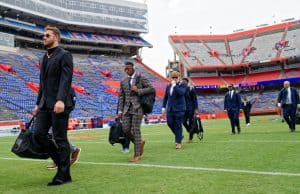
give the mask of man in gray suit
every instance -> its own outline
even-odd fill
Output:
[[[144,150],[144,146],[145,142],[141,137],[141,133],[140,129],[144,113],[140,103],[140,97],[146,94],[153,93],[154,89],[150,82],[146,78],[135,71],[133,62],[125,62],[124,70],[127,75],[121,82],[120,87],[119,97],[118,112],[118,118],[122,118],[123,125],[123,130],[125,134],[134,144],[134,154],[133,158],[128,161],[131,162],[136,162],[140,160]]]

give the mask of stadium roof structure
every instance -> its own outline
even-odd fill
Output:
[[[45,26],[50,25],[56,26],[61,30],[62,38],[62,46],[69,49],[80,52],[79,50],[97,53],[118,54],[123,54],[129,56],[138,55],[138,49],[145,47],[152,47],[152,45],[141,37],[140,33],[148,33],[147,8],[146,4],[141,3],[129,2],[121,0],[106,1],[86,0],[29,0],[24,1],[12,0],[4,0],[0,2],[0,32],[13,34],[18,45],[33,47],[38,47],[42,44],[41,37]]]
[[[235,33],[218,35],[169,35],[169,41],[174,51],[179,57],[180,61],[188,71],[199,71],[209,69],[214,69],[218,68],[222,69],[227,68],[236,68],[246,66],[250,64],[268,63],[274,61],[282,61],[300,55],[300,20],[291,21],[262,27],[249,30],[236,32]]]
[[[18,0],[1,0],[0,4],[3,9],[1,9],[1,13],[6,15],[12,12],[18,15],[19,19],[25,16],[25,18],[36,17],[40,18],[36,22],[43,25],[49,21],[55,22],[62,25],[67,25],[74,28],[79,27],[83,27],[86,29],[106,29],[120,31],[129,31],[133,33],[148,33],[147,5],[143,3],[139,3],[120,0],[104,0],[102,1],[88,0],[26,0],[22,1]]]

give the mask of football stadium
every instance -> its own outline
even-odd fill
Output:
[[[141,35],[149,33],[148,8],[146,3],[118,0],[0,0],[0,167],[0,193],[190,193],[300,193],[300,169],[299,130],[290,130],[278,106],[278,96],[286,80],[299,92],[300,84],[300,20],[292,18],[270,25],[266,24],[247,30],[240,30],[226,34],[206,34],[200,35],[170,34],[167,39],[174,53],[174,58],[166,63],[165,77],[142,60],[143,49],[155,47]],[[56,171],[47,167],[51,160],[17,157],[11,150],[20,132],[26,130],[34,130],[35,124],[28,128],[39,95],[43,58],[46,52],[43,42],[45,38],[44,30],[46,26],[56,26],[61,33],[59,46],[73,54],[72,87],[76,94],[76,104],[69,117],[67,127],[69,140],[81,150],[79,160],[71,166],[72,183],[48,188],[47,183]],[[145,149],[142,159],[133,163],[127,162],[136,147],[131,143],[128,152],[124,152],[121,145],[117,143],[113,145],[109,144],[110,128],[115,122],[123,80],[128,76],[124,72],[124,63],[133,64],[135,71],[141,73],[155,89],[156,93],[153,111],[143,116],[141,130],[142,136],[145,141]],[[168,85],[174,71],[179,72],[181,78],[188,77],[196,94],[198,108],[197,117],[201,118],[203,129],[203,139],[199,139],[195,136],[192,143],[187,141],[189,135],[183,126],[182,147],[174,149],[174,137],[167,124],[167,117],[162,111]],[[242,132],[235,135],[231,133],[228,115],[224,110],[224,98],[231,84],[242,98],[246,96],[251,102],[251,122],[245,123],[243,111],[238,112]],[[300,124],[300,115],[296,112],[296,124]]]

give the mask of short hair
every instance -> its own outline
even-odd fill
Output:
[[[49,25],[45,27],[44,30],[45,31],[50,30],[48,31],[52,31],[54,35],[58,37],[58,41],[62,40],[61,39],[61,33],[59,29],[57,27],[51,26],[49,26]]]
[[[129,61],[125,61],[124,64],[125,65],[129,65],[134,66],[134,64],[133,63]]]
[[[182,80],[184,80],[188,82],[189,82],[189,79],[186,77],[182,78]]]
[[[178,71],[173,71],[170,73],[171,77],[179,77],[180,75]]]

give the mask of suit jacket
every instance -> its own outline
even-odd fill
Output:
[[[283,105],[287,103],[287,100],[288,96],[287,98],[288,93],[287,89],[283,88],[280,92],[278,96],[277,102],[282,104]],[[297,104],[300,104],[299,97],[298,93],[296,89],[292,87],[290,87],[291,93],[291,100],[292,105],[297,106]]]
[[[171,88],[171,84],[168,84],[166,88],[165,93],[163,100],[163,104],[162,107],[165,108],[166,108],[167,112],[179,112],[186,111],[186,106],[185,95],[187,88],[186,84],[181,83],[177,83],[173,89],[172,96],[170,93]]]
[[[242,109],[246,112],[250,112],[251,110],[252,105],[250,101],[247,101],[246,104],[243,102],[242,103]]]
[[[186,106],[186,110],[191,111],[196,111],[194,110],[198,109],[198,105],[197,96],[194,88],[190,86],[187,86],[186,92],[185,95]]]
[[[134,113],[139,114],[142,109],[141,107],[140,100],[140,96],[154,92],[154,89],[148,79],[143,76],[138,74],[139,73],[135,73],[135,75],[132,79],[132,85],[136,85],[138,88],[138,93],[132,92],[130,87],[128,83],[129,82],[129,78],[128,76],[124,79],[121,82],[120,87],[118,109],[118,113],[122,112],[124,114],[128,113],[130,106],[133,106],[133,109],[136,110]],[[137,77],[140,76],[139,80],[140,80],[138,84],[137,81]]]
[[[224,110],[235,110],[239,111],[241,108],[241,97],[239,93],[235,93],[237,92],[235,90],[232,96],[232,99],[228,91],[226,94],[224,100]]]
[[[56,102],[59,100],[63,101],[65,103],[65,107],[74,107],[74,98],[75,94],[73,89],[71,87],[73,72],[73,59],[71,54],[67,51],[63,49],[58,47],[52,54],[50,58],[47,59],[46,52],[40,63],[40,80],[38,97],[36,103],[41,109],[44,105],[48,108],[53,109]]]

